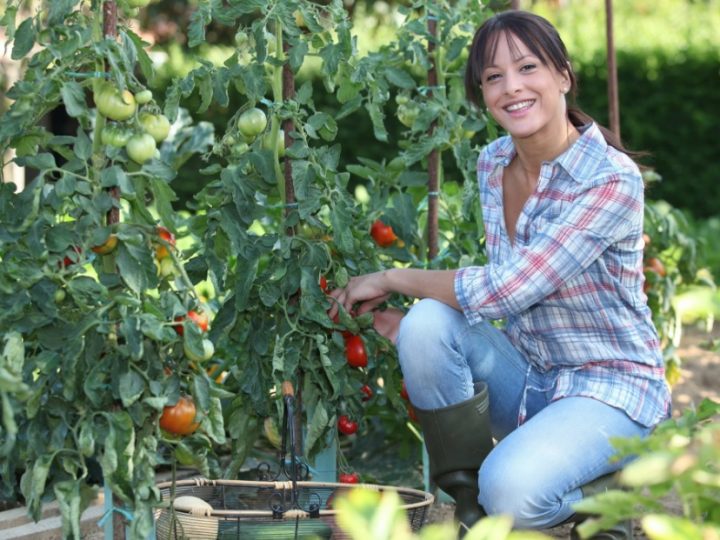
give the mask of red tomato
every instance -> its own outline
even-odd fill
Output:
[[[402,381],[402,387],[400,391],[400,394],[401,398],[407,401],[409,401],[409,397],[406,386],[404,381]]]
[[[364,396],[361,401],[367,401],[371,399],[373,397],[374,393],[372,389],[371,389],[367,384],[362,386],[360,390],[364,395]]]
[[[62,263],[64,267],[69,267],[67,266],[73,265],[79,262],[79,257],[81,255],[82,251],[80,247],[76,246],[72,246],[72,250],[78,255],[74,260],[70,257],[69,256],[65,256]]]
[[[349,435],[356,433],[358,429],[358,423],[350,419],[345,415],[340,415],[338,422],[338,429],[342,434]]]
[[[160,427],[166,432],[177,435],[188,435],[193,433],[199,425],[195,420],[196,412],[196,407],[192,398],[183,395],[174,406],[165,406],[159,421]]]
[[[663,278],[666,274],[666,270],[664,265],[661,260],[656,257],[651,257],[646,261],[644,271],[649,273],[649,271],[654,272]]]
[[[339,475],[339,482],[342,483],[356,484],[360,482],[360,478],[359,473],[353,472],[351,473],[343,473]]]
[[[187,318],[195,322],[198,327],[205,333],[208,329],[209,323],[208,316],[204,313],[199,313],[193,310],[189,310],[187,314]],[[174,325],[174,328],[179,335],[182,336],[184,335],[184,328],[182,324]],[[186,318],[182,316],[175,317],[175,321],[182,321]]]
[[[390,247],[397,239],[392,227],[383,223],[382,221],[377,220],[372,224],[370,233],[377,244],[381,247]]]
[[[326,278],[324,277],[326,276],[320,276],[319,283],[319,285],[321,289],[323,292],[327,292],[328,287],[328,283]]]
[[[417,422],[418,420],[416,413],[413,407],[409,402],[407,405],[407,411],[409,419],[414,422]]]
[[[358,368],[367,366],[367,354],[362,337],[358,335],[351,335],[345,339],[345,352],[347,361],[350,366]]]
[[[157,233],[160,238],[165,241],[171,246],[175,246],[175,238],[174,234],[170,232],[167,228],[161,226],[157,226]],[[166,258],[170,255],[168,250],[166,246],[162,243],[158,243],[156,247],[156,258],[159,260]]]

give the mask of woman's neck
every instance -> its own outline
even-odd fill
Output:
[[[516,159],[527,181],[536,181],[539,176],[543,162],[553,160],[567,150],[580,136],[579,130],[567,120],[564,126],[553,131],[556,135],[550,138],[546,132],[536,134],[531,137],[520,139],[513,138],[514,143],[517,154]]]

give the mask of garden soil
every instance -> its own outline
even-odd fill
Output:
[[[682,361],[680,379],[673,387],[673,416],[679,416],[684,409],[695,406],[705,398],[720,402],[720,352],[711,351],[708,345],[720,343],[720,324],[716,324],[711,333],[694,327],[684,328],[678,355]],[[454,504],[443,502],[436,502],[428,513],[427,523],[451,520],[454,508]],[[570,539],[571,524],[542,531],[550,537],[560,539]],[[681,515],[683,510],[678,499],[670,497],[662,502],[669,513]],[[647,540],[638,522],[634,522],[634,531],[636,540]]]

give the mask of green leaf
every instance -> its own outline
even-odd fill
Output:
[[[88,110],[86,104],[84,91],[80,85],[73,81],[65,81],[61,89],[61,95],[66,110],[69,116],[76,118],[86,115]]]
[[[131,368],[120,376],[119,387],[120,397],[124,407],[128,407],[137,401],[145,390],[145,382],[142,376],[133,369]]]
[[[35,31],[32,18],[26,18],[17,29],[11,57],[14,60],[18,60],[22,58],[31,51],[35,42]]]
[[[322,441],[324,435],[330,424],[330,419],[327,411],[324,406],[323,402],[318,402],[313,412],[308,429],[305,442],[309,453]]]
[[[385,77],[394,85],[404,89],[413,89],[415,86],[415,82],[413,78],[405,71],[392,67],[388,67],[385,71]]]
[[[210,2],[201,2],[197,9],[192,13],[188,30],[188,44],[190,48],[195,47],[205,42],[205,27],[212,21]]]
[[[216,397],[211,397],[209,404],[210,406],[206,418],[203,422],[203,427],[207,435],[217,444],[223,444],[226,442],[225,431],[223,416],[222,404],[220,399]]]
[[[144,48],[150,44],[145,42],[135,33],[128,29],[123,30],[134,46],[140,68],[144,77],[145,77],[150,85],[154,84],[155,74],[153,68],[152,61]]]
[[[147,247],[143,245],[134,245],[129,242],[122,242],[118,247],[116,260],[121,277],[131,290],[137,293],[141,293],[147,289],[156,287],[158,282],[155,264],[152,255]]]

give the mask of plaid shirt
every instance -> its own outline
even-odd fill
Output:
[[[478,176],[486,236],[487,266],[460,268],[455,277],[455,294],[470,325],[488,319],[506,319],[505,331],[511,342],[527,359],[531,367],[548,374],[554,383],[553,400],[570,396],[589,396],[623,410],[639,424],[650,427],[669,416],[670,394],[664,376],[664,365],[658,338],[643,291],[643,224],[644,206],[643,181],[636,165],[628,156],[607,145],[595,123],[584,127],[580,138],[555,160],[543,163],[535,192],[527,200],[517,220],[515,242],[512,246],[505,227],[502,193],[502,172],[516,154],[511,137],[501,137],[484,148],[478,162]],[[519,424],[524,420],[524,403],[520,412]]]

